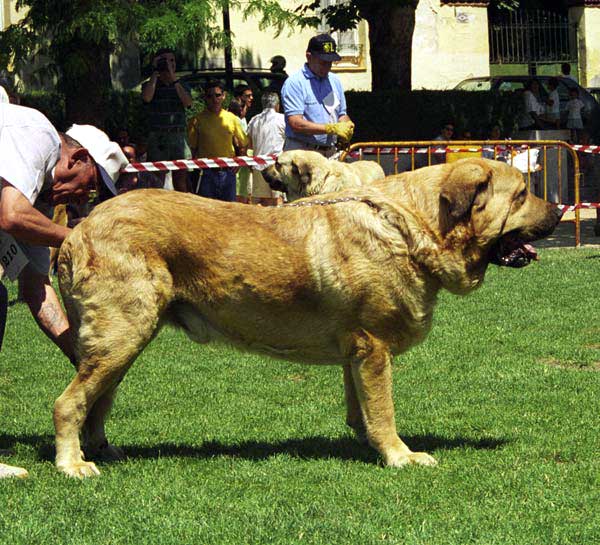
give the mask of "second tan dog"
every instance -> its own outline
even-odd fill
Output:
[[[263,176],[272,190],[287,192],[288,201],[293,201],[300,198],[327,193],[336,192],[346,189],[363,186],[384,178],[385,174],[381,166],[373,161],[357,161],[348,163],[327,159],[316,151],[297,150],[283,151],[278,157],[275,163],[262,171]]]
[[[456,294],[466,294],[481,285],[489,263],[521,267],[537,256],[528,242],[552,233],[560,217],[556,207],[530,194],[521,173],[506,164],[482,159],[467,159],[455,163],[424,168],[364,187],[310,199],[279,208],[226,203],[177,192],[157,190],[133,191],[103,203],[66,238],[59,255],[59,284],[76,343],[77,375],[55,404],[56,464],[68,476],[83,477],[99,474],[95,464],[82,458],[79,433],[85,430],[87,455],[119,456],[119,451],[107,443],[103,424],[116,389],[134,360],[166,322],[181,328],[196,342],[226,341],[247,350],[300,362],[343,365],[348,424],[380,453],[386,465],[436,464],[428,453],[411,451],[396,432],[392,388],[391,358],[424,339],[431,326],[436,297],[442,287]]]

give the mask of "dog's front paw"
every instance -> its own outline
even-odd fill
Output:
[[[410,452],[408,453],[403,453],[396,456],[387,456],[385,460],[385,465],[391,467],[402,467],[413,464],[427,466],[433,466],[437,465],[437,461],[430,455],[424,452]]]
[[[76,463],[60,465],[57,466],[59,470],[66,475],[70,477],[82,479],[84,478],[97,476],[101,474],[93,462],[88,462],[82,461]]]

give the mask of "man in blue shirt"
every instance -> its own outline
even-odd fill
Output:
[[[321,34],[310,39],[306,53],[307,62],[302,69],[288,78],[282,88],[282,100],[286,121],[286,135],[284,150],[300,149],[315,150],[328,158],[336,152],[335,142],[348,143],[353,135],[354,126],[346,111],[346,101],[341,83],[337,76],[331,73],[332,62],[342,60],[336,51],[336,43],[329,34]]]

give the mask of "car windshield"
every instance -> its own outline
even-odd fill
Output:
[[[522,91],[526,88],[527,81],[518,80],[520,81],[513,81],[510,80],[506,81],[500,81],[498,85],[498,92],[507,92]]]
[[[488,79],[469,79],[471,80],[466,80],[458,84],[455,89],[465,91],[489,91],[491,88],[491,81]]]

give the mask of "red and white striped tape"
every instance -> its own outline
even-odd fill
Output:
[[[533,146],[522,144],[520,145],[507,145],[467,147],[442,146],[431,148],[431,153],[437,154],[486,151],[493,152],[495,149],[497,152],[504,151],[511,149],[526,149],[529,147],[533,149]],[[400,146],[396,147],[366,147],[355,150],[349,154],[354,157],[359,156],[360,153],[367,154],[380,154],[385,155],[396,154],[403,154],[428,153],[429,147]],[[600,154],[600,146],[594,145],[572,145],[571,147],[578,152],[592,154]]]
[[[232,168],[244,166],[254,167],[259,166],[266,166],[274,163],[277,155],[265,155],[263,156],[254,156],[224,157],[181,160],[148,162],[140,163],[131,163],[124,168],[121,172],[172,171],[194,169],[227,168]]]
[[[172,171],[194,169],[226,168],[267,166],[274,163],[276,155],[272,155],[205,158],[197,159],[130,163],[121,172]],[[499,153],[511,149],[528,149],[527,145],[501,145],[497,146],[456,147],[438,146],[433,148],[408,146],[404,147],[367,147],[352,151],[349,156],[356,158],[362,154],[371,155],[402,155],[425,154],[429,151],[433,154],[476,152],[486,151]],[[600,154],[600,146],[591,146],[576,145],[572,148],[579,152],[593,154]]]
[[[578,152],[594,154],[600,154],[600,146],[594,145],[572,145],[572,148]]]
[[[600,209],[600,203],[580,203],[575,205],[557,204],[556,205],[561,211],[563,213],[574,211],[578,209]]]
[[[131,163],[124,168],[121,172],[144,172],[171,171],[195,169],[225,168],[267,166],[274,163],[277,155],[272,153],[271,155],[253,156],[223,157],[180,160]],[[357,157],[361,154],[376,154],[378,149],[380,154],[403,154],[428,153],[428,147],[415,148],[411,147],[387,147],[383,148],[367,147],[351,153],[351,157]],[[493,147],[488,148],[474,147],[459,148],[435,147],[430,152],[437,154],[464,152],[477,152],[483,150],[494,151]],[[501,151],[509,148],[500,145],[496,150]],[[519,148],[524,146],[513,146],[513,148]]]

